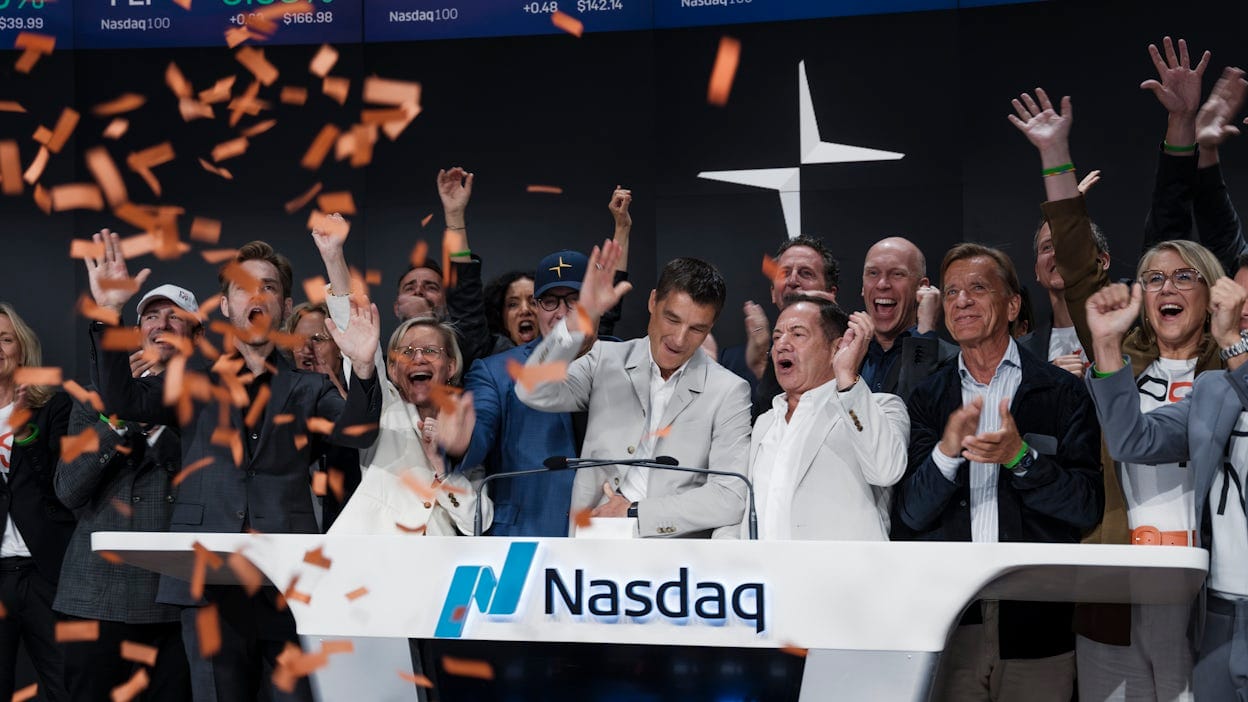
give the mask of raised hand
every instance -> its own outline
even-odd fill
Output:
[[[449,222],[451,214],[462,216],[470,200],[475,174],[469,173],[460,167],[456,166],[449,170],[439,170],[437,177],[437,185],[444,211],[448,217],[448,226],[463,226],[463,221]]]
[[[942,294],[938,287],[928,285],[920,285],[916,291],[917,309],[917,331],[921,334],[935,330],[938,326],[942,310]]]
[[[1078,350],[1072,353],[1059,356],[1052,360],[1052,364],[1069,372],[1079,378],[1084,377],[1085,365],[1085,360],[1081,351]]]
[[[120,313],[125,305],[143,284],[151,274],[151,270],[146,268],[139,272],[131,284],[126,263],[122,252],[119,235],[106,229],[93,235],[93,242],[101,247],[102,254],[98,257],[89,256],[84,259],[87,270],[89,285],[96,304]]]
[[[1001,399],[998,409],[1001,420],[1001,429],[994,431],[981,433],[967,438],[964,444],[965,449],[962,453],[962,457],[969,461],[988,464],[1005,464],[1014,460],[1018,455],[1022,447],[1022,440],[1009,409],[1010,399]]]
[[[580,331],[588,335],[594,334],[602,314],[617,304],[622,297],[632,289],[632,284],[626,281],[615,284],[613,279],[616,266],[622,254],[621,247],[614,241],[606,240],[601,247],[595,246],[590,255],[585,276],[583,280],[577,305],[578,313],[568,317],[569,330]],[[581,321],[587,321],[591,328],[581,329]]]
[[[1244,79],[1244,71],[1234,67],[1226,67],[1216,83],[1204,105],[1200,107],[1195,120],[1195,139],[1200,146],[1208,148],[1216,148],[1229,137],[1240,133],[1238,128],[1232,123],[1243,104],[1248,88],[1248,83]]]
[[[1120,282],[1106,286],[1092,295],[1086,303],[1086,307],[1090,332],[1094,338],[1113,337],[1119,342],[1137,321],[1142,303],[1142,289],[1137,282],[1130,288]]]
[[[461,395],[450,395],[447,402],[440,407],[435,424],[436,429],[432,436],[425,437],[434,439],[451,456],[461,456],[467,451],[475,425],[475,410],[471,392],[466,392]],[[426,420],[426,427],[431,420]]]
[[[318,229],[312,229],[311,236],[324,261],[335,256],[341,256],[344,242],[347,238],[347,233],[343,231],[329,232]],[[329,219],[346,222],[340,213],[329,214]]]
[[[942,454],[949,457],[961,457],[965,441],[976,434],[980,415],[983,408],[983,396],[976,396],[970,402],[955,410],[948,419],[939,447]]]
[[[1068,153],[1069,134],[1073,120],[1073,109],[1069,96],[1062,97],[1060,104],[1060,111],[1055,110],[1047,93],[1041,88],[1037,88],[1035,100],[1026,92],[1011,101],[1015,111],[1014,115],[1007,115],[1009,119],[1043,155],[1048,151],[1057,150]]]
[[[1099,181],[1101,177],[1101,171],[1098,169],[1089,172],[1079,183],[1077,187],[1081,194],[1086,195]]]
[[[1171,115],[1189,117],[1194,116],[1200,106],[1201,86],[1202,77],[1211,56],[1210,52],[1205,51],[1196,67],[1191,67],[1187,45],[1184,39],[1178,39],[1178,54],[1169,36],[1163,38],[1165,56],[1164,60],[1161,52],[1155,44],[1150,44],[1148,49],[1159,78],[1146,80],[1141,83],[1140,88],[1152,91],[1160,102]]]
[[[847,330],[841,338],[833,357],[832,364],[838,390],[847,391],[857,379],[858,371],[866,354],[868,346],[874,335],[874,325],[869,315],[862,311],[853,313],[849,318]]]
[[[351,360],[353,374],[362,379],[370,379],[375,371],[375,354],[379,344],[380,316],[376,305],[364,299],[362,304],[353,296],[350,301],[351,311],[346,329],[339,329],[330,317],[325,320],[326,327],[344,356]]]
[[[1209,305],[1211,316],[1210,333],[1220,346],[1225,347],[1230,346],[1240,341],[1241,315],[1248,292],[1231,278],[1224,277],[1217,280],[1210,288],[1210,300]]]
[[[609,207],[614,219],[616,229],[631,228],[632,224],[632,219],[629,210],[632,198],[631,190],[622,188],[618,185],[613,193],[609,203]]]
[[[771,345],[772,333],[771,325],[762,307],[752,301],[746,301],[744,305],[744,318],[747,341],[745,351],[745,359],[748,366],[757,378],[761,378],[765,370],[765,365],[768,361],[768,352]]]

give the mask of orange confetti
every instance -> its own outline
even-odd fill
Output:
[[[306,426],[308,431],[315,433],[328,435],[333,433],[334,423],[327,419],[318,417],[309,417],[306,422]]]
[[[47,190],[40,184],[36,184],[33,199],[38,208],[46,214],[50,214],[52,206],[51,197]]]
[[[293,578],[283,594],[288,601],[297,601],[306,604],[310,604],[310,595],[297,590],[297,585],[300,577],[297,573]]]
[[[14,47],[19,49],[32,50],[45,55],[50,54],[54,51],[56,40],[55,36],[29,32],[22,32],[15,38]]]
[[[122,254],[125,259],[132,259],[153,252],[156,248],[156,239],[150,234],[140,234],[124,238],[120,242]]]
[[[127,164],[131,169],[150,168],[170,162],[176,157],[171,142],[162,143],[130,154],[127,158]]]
[[[50,136],[46,145],[52,153],[59,153],[71,136],[79,121],[80,117],[78,112],[70,108],[64,108]]]
[[[52,209],[58,212],[77,209],[86,209],[98,211],[104,209],[104,199],[99,187],[92,183],[73,183],[53,187],[50,192]]]
[[[97,146],[87,150],[85,157],[86,165],[99,185],[110,207],[115,208],[128,201],[128,194],[121,174],[106,148]]]
[[[798,647],[791,644],[786,644],[780,648],[781,652],[791,655],[804,658],[807,656],[808,650],[807,648]]]
[[[20,195],[24,189],[19,147],[15,140],[0,141],[0,188],[4,195]]]
[[[354,147],[351,152],[351,166],[356,168],[368,165],[372,159],[377,130],[375,125],[368,125],[358,124],[353,126],[351,131]]]
[[[106,138],[112,140],[117,140],[127,132],[129,125],[128,119],[120,118],[114,118],[107,126],[101,134]]]
[[[5,112],[26,113],[26,109],[19,103],[14,101],[0,101],[0,112]]]
[[[527,391],[532,391],[539,385],[550,382],[560,382],[566,379],[567,375],[568,365],[567,361],[559,361],[528,366],[513,358],[508,360],[507,369],[510,376]]]
[[[60,367],[18,367],[13,374],[13,382],[17,385],[59,385],[62,381],[62,373]]]
[[[211,154],[213,161],[218,162],[239,156],[246,152],[249,144],[247,137],[239,137],[220,143],[214,147]]]
[[[195,217],[192,223],[190,231],[190,237],[192,240],[210,244],[218,244],[222,228],[221,221],[209,218]]]
[[[221,271],[221,275],[228,281],[234,285],[250,293],[255,293],[259,291],[260,287],[260,281],[243,268],[238,263],[234,262],[226,265]]]
[[[404,671],[398,671],[399,678],[423,688],[432,689],[434,686],[431,680],[426,676],[419,674],[408,673]]]
[[[143,106],[147,100],[144,96],[134,93],[125,93],[111,101],[99,104],[92,108],[92,112],[95,116],[102,117],[110,117],[136,110]]]
[[[321,653],[328,655],[350,653],[354,653],[354,643],[350,640],[331,640],[322,642]]]
[[[574,522],[578,528],[585,528],[591,526],[592,514],[593,509],[586,508],[576,512],[574,516]]]
[[[332,494],[340,501],[344,500],[345,492],[345,474],[341,470],[332,467],[327,470],[329,487]]]
[[[370,593],[367,587],[360,587],[345,594],[346,598],[350,601],[356,600]]]
[[[307,205],[322,189],[322,183],[317,182],[304,193],[293,199],[285,203],[284,207],[287,213],[293,213]]]
[[[306,169],[315,170],[319,169],[341,131],[334,124],[326,124],[318,134],[301,161],[301,165]]]
[[[551,16],[552,23],[555,27],[576,37],[581,38],[583,31],[583,23],[579,20],[561,11],[555,11]]]
[[[31,138],[36,142],[42,145],[46,145],[50,140],[53,132],[45,126],[39,125],[36,129]]]
[[[176,63],[170,62],[166,68],[165,75],[165,82],[177,98],[189,98],[192,94],[192,90],[191,85],[180,70]]]
[[[76,308],[79,314],[89,319],[102,322],[109,325],[116,325],[120,323],[120,314],[112,310],[98,306],[88,294],[83,293],[80,297]]]
[[[321,78],[325,78],[336,63],[339,57],[338,51],[328,44],[323,44],[309,63],[309,72],[314,75]]]
[[[359,424],[346,427],[340,432],[345,436],[360,436],[378,429],[379,425],[376,423],[367,423],[365,424]]]
[[[99,451],[99,438],[94,428],[89,427],[79,434],[64,436],[61,441],[61,459],[67,463],[71,462],[79,456],[85,453],[94,453]]]
[[[173,478],[171,482],[175,488],[179,485],[195,472],[213,463],[213,457],[204,457],[182,468]]]
[[[368,285],[373,286],[380,285],[382,281],[382,274],[380,270],[374,269],[368,269],[365,274],[365,281]]]
[[[242,587],[249,596],[255,594],[261,587],[264,581],[264,576],[254,564],[240,552],[233,552],[227,559],[227,563]]]
[[[322,83],[322,93],[339,104],[344,105],[348,97],[350,89],[350,79],[343,77],[328,76],[323,78]]]
[[[245,418],[245,423],[247,427],[254,428],[260,417],[266,408],[271,395],[270,389],[268,385],[262,385],[256,394],[256,397],[251,406]]]
[[[421,97],[421,84],[417,82],[402,81],[371,76],[366,78],[364,84],[363,99],[366,103],[398,106],[407,103],[418,105]]]
[[[372,109],[365,109],[361,111],[361,123],[366,124],[382,124],[405,120],[408,114],[400,107],[398,108]]]
[[[494,680],[494,673],[491,665],[486,661],[459,658],[450,656],[442,656],[442,669],[450,675],[488,680]]]
[[[32,683],[27,686],[15,691],[11,699],[11,702],[27,702],[35,698],[38,693],[38,683]]]
[[[127,682],[111,690],[111,702],[129,702],[139,695],[143,690],[147,688],[150,682],[148,675],[145,668],[139,668]]]
[[[83,404],[87,404],[95,408],[97,412],[104,412],[104,407],[102,401],[98,393],[94,391],[88,391],[75,381],[71,379],[65,380],[62,386],[70,395]]]
[[[240,132],[243,137],[250,138],[268,131],[274,127],[278,121],[274,119],[270,119],[255,124],[245,129]]]
[[[740,58],[740,41],[732,37],[724,36],[720,41],[717,54],[708,85],[707,100],[709,104],[721,107],[725,106],[729,98]]]
[[[221,639],[219,617],[217,607],[214,603],[200,608],[196,617],[196,629],[198,637],[200,655],[204,658],[209,658],[215,655],[220,651]]]
[[[257,100],[260,87],[260,81],[253,81],[240,97],[231,100],[228,106],[231,112],[229,123],[231,127],[236,126],[244,114],[255,116],[263,109],[268,107],[267,103]]]
[[[261,84],[267,87],[272,85],[277,79],[280,72],[265,58],[263,49],[247,46],[238,50],[235,55],[236,60],[249,70]]]
[[[304,293],[309,302],[315,305],[324,302],[326,297],[325,286],[326,288],[326,280],[320,276],[306,279],[303,282]]]
[[[96,554],[101,558],[110,564],[119,565],[124,563],[124,561],[117,553],[109,551],[97,551]]]
[[[321,211],[313,209],[310,215],[306,225],[309,230],[318,230],[336,237],[346,237],[350,230],[350,223],[344,219],[330,217]]]
[[[37,51],[30,49],[26,49],[19,57],[14,66],[15,71],[22,74],[29,74],[42,55]]]
[[[559,194],[563,194],[563,189],[557,186],[543,185],[528,185],[525,192],[532,193]]]
[[[303,558],[303,562],[328,570],[332,564],[331,559],[326,558],[323,552],[323,547],[318,546],[317,548],[306,551]]]
[[[133,516],[133,508],[128,504],[115,497],[111,499],[111,504],[121,517],[128,519]]]
[[[189,122],[198,119],[212,119],[216,117],[212,107],[190,97],[179,99],[179,112],[185,122]]]
[[[207,263],[217,265],[236,258],[238,251],[237,249],[214,249],[201,251],[201,256]]]
[[[278,27],[277,23],[256,13],[255,14],[249,13],[245,20],[245,26],[250,29],[255,30],[257,39],[266,39],[269,37],[258,36],[259,34],[268,35],[272,35],[277,31]]]
[[[75,642],[87,642],[99,640],[99,621],[95,620],[87,621],[63,621],[55,623],[55,639],[58,643]]]
[[[141,663],[148,666],[155,666],[158,654],[158,649],[151,646],[133,642],[128,640],[121,643],[121,657],[125,660]]]
[[[421,240],[416,243],[411,254],[410,259],[411,264],[415,267],[422,267],[427,259],[428,245],[426,241]]]
[[[432,219],[434,215],[430,213],[421,220],[421,224],[422,228],[426,227]]]
[[[245,27],[231,27],[226,29],[225,35],[227,47],[232,49],[236,47],[255,36]]]
[[[284,86],[281,91],[280,96],[280,103],[301,106],[306,103],[308,92],[305,87],[293,86]]]
[[[415,527],[409,527],[396,522],[394,526],[404,533],[419,534],[424,534],[426,530],[426,525],[422,525]]]
[[[232,95],[232,88],[236,80],[236,76],[230,75],[216,81],[211,88],[201,91],[198,95],[199,101],[209,105],[224,102],[230,99]]]
[[[356,208],[352,194],[348,191],[337,191],[339,192],[325,193],[321,194],[317,199],[318,208],[323,212],[332,213],[337,213],[345,215],[356,215]]]
[[[385,123],[382,128],[388,139],[394,142],[399,136],[421,112],[419,104],[415,101],[410,101],[399,105],[405,115],[404,119]]]
[[[324,497],[327,493],[327,474],[322,471],[318,471],[312,474],[311,481],[311,489],[313,494],[319,496]]]
[[[214,165],[202,158],[198,158],[199,163],[204,170],[219,176],[227,180],[232,180],[233,178],[232,174],[229,170]]]
[[[8,422],[10,428],[15,430],[28,422],[33,413],[29,408],[18,408],[11,413]]]
[[[46,147],[41,146],[35,158],[25,172],[23,178],[27,184],[34,185],[41,177],[45,169],[50,157],[50,152]]]
[[[434,384],[431,388],[431,400],[438,406],[441,411],[453,412],[458,408],[459,399],[463,392],[463,389],[447,385],[439,384]]]
[[[763,275],[771,281],[782,279],[784,275],[778,263],[773,258],[768,255],[764,254],[762,264],[762,269]]]

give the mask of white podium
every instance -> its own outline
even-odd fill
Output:
[[[926,700],[938,657],[963,608],[976,599],[1176,604],[1190,602],[1206,578],[1208,552],[1197,548],[1034,544],[713,541],[707,540],[622,540],[144,533],[110,532],[93,535],[94,550],[112,552],[132,565],[189,580],[195,541],[223,557],[240,550],[282,591],[298,576],[296,590],[310,596],[310,602],[290,601],[301,636],[352,636],[764,648],[795,646],[809,649],[801,689],[802,701],[827,699]],[[208,583],[228,584],[236,581],[228,567],[207,573]],[[330,567],[319,565],[304,555],[318,548]]]

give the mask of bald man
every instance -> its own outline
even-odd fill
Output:
[[[905,238],[889,237],[874,244],[867,253],[862,276],[862,295],[867,312],[875,326],[875,333],[859,371],[868,388],[873,392],[891,393],[906,398],[913,387],[929,375],[940,365],[957,355],[958,348],[939,339],[935,333],[941,313],[940,291],[929,284],[924,256],[917,246]]]

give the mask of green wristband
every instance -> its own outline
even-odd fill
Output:
[[[1016,467],[1027,454],[1031,448],[1029,446],[1024,440],[1017,455],[1009,462],[1003,465],[1006,469],[1012,469]]]
[[[470,256],[472,253],[470,249],[464,249],[466,250],[451,253],[449,257]]]
[[[1198,144],[1186,145],[1173,145],[1163,141],[1162,147],[1164,152],[1171,153],[1191,153],[1197,150]]]
[[[32,431],[31,435],[24,439],[15,439],[14,444],[21,446],[25,446],[35,441],[39,435],[39,429],[37,425],[33,424],[27,424],[26,426]]]
[[[1103,372],[1098,369],[1094,362],[1092,366],[1093,377],[1097,379],[1104,378],[1114,375],[1116,372]],[[1125,354],[1122,358],[1124,366],[1129,365],[1130,362],[1128,357]]]
[[[1059,175],[1075,171],[1075,166],[1071,161],[1063,164],[1042,170],[1042,175],[1046,177],[1050,176]]]

